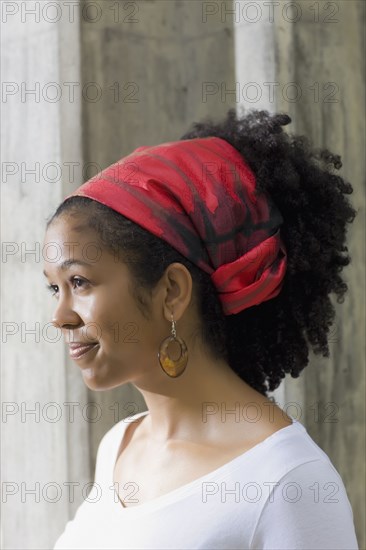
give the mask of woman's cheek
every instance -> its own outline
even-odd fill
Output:
[[[95,300],[88,297],[79,301],[75,308],[78,314],[82,320],[85,327],[86,338],[92,341],[99,340],[103,333],[103,329],[98,311],[96,307]]]

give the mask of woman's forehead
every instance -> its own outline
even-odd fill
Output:
[[[97,232],[86,223],[85,220],[74,216],[61,216],[52,221],[46,231],[43,246],[43,256],[46,266],[50,263],[69,266],[78,261],[79,263],[84,262],[94,265],[103,259],[104,262],[109,254],[107,249],[100,240]]]

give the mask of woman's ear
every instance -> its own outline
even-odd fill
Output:
[[[175,321],[178,321],[183,315],[189,306],[192,300],[192,292],[193,286],[192,277],[188,269],[183,264],[176,262],[169,265],[166,270],[163,277],[163,283],[166,293],[164,300],[164,314],[167,320],[171,321],[171,314],[173,313]]]

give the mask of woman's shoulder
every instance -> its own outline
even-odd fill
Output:
[[[265,459],[261,465],[261,473],[276,482],[276,486],[287,484],[294,487],[299,486],[299,491],[303,487],[314,486],[314,491],[317,485],[333,485],[338,489],[344,489],[342,478],[328,455],[315,441],[310,435],[303,424],[294,419],[293,424],[275,433],[264,442],[269,445],[263,445],[262,454]]]
[[[327,454],[315,441],[310,435],[304,425],[298,420],[292,417],[292,424],[274,433],[263,441],[263,445],[258,445],[258,451],[262,452],[267,458],[266,462],[268,471],[273,470],[282,471],[282,475],[303,464],[310,463],[321,463],[332,469],[337,473]]]
[[[251,541],[250,548],[275,549],[292,549],[305,547],[302,541],[306,541],[306,548],[310,550],[321,549],[358,549],[354,523],[353,512],[343,480],[328,456],[322,451],[310,437],[303,435],[302,444],[298,451],[294,448],[288,449],[293,460],[282,469],[282,474],[273,476],[269,482],[265,501],[261,503],[261,509],[256,522]],[[306,454],[303,459],[298,455],[302,448],[314,454]]]
[[[290,549],[303,547],[298,545],[300,540],[307,540],[307,549],[338,549],[343,548],[358,549],[353,520],[353,513],[346,489],[341,476],[329,457],[313,439],[301,423],[294,419],[293,424],[273,434],[258,449],[258,453],[253,458],[251,475],[267,489],[265,500],[261,500],[259,513],[251,542],[250,548]]]
[[[285,477],[290,475],[291,471],[303,470],[304,475],[308,475],[309,479],[314,477],[315,472],[322,472],[324,477],[340,480],[339,474],[328,456],[308,433],[304,425],[292,417],[293,423],[275,432],[230,463],[227,472],[229,476],[242,478],[242,481],[250,479],[259,483],[269,481],[276,483]]]

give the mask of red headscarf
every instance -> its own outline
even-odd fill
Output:
[[[82,185],[70,196],[85,196],[103,204],[120,213],[171,245],[185,257],[211,276],[212,281],[217,290],[225,315],[234,314],[277,296],[282,287],[287,264],[286,250],[280,236],[280,226],[283,222],[282,216],[267,194],[255,195],[255,176],[238,151],[226,141],[217,137],[207,137],[165,143],[155,146],[143,146],[104,170]]]

